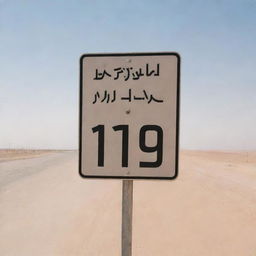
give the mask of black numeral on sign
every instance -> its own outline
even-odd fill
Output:
[[[152,162],[147,162],[141,161],[139,164],[140,167],[155,168],[161,166],[163,158],[163,131],[161,127],[156,125],[145,125],[140,129],[139,140],[139,146],[142,151],[148,153],[157,152],[157,157],[156,161]],[[119,125],[112,127],[114,131],[122,131],[122,167],[128,167],[128,163],[129,141],[129,125]],[[92,128],[93,133],[98,132],[98,166],[103,168],[104,164],[104,150],[105,134],[105,130],[104,125],[99,125]],[[146,146],[146,133],[149,131],[153,131],[157,133],[157,141],[155,146]]]
[[[105,139],[104,138],[105,132],[104,125],[99,125],[97,126],[93,128],[92,127],[93,133],[97,132],[99,133],[98,136],[98,166],[100,167],[104,166],[104,143]]]
[[[154,162],[140,162],[140,167],[158,167],[162,164],[163,152],[163,131],[161,127],[156,125],[146,125],[141,128],[140,133],[139,141],[140,149],[144,152],[148,152],[146,153],[153,152],[157,152],[157,160]],[[146,146],[146,132],[148,131],[156,131],[157,133],[157,142],[155,146],[150,147]]]
[[[117,125],[119,126],[114,126],[113,129],[114,131],[118,131],[121,130],[122,132],[122,167],[128,167],[128,142],[129,138],[128,129],[128,125]]]

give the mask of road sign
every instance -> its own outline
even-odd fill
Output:
[[[155,179],[172,179],[177,177],[178,169],[179,102],[180,58],[177,53],[164,52],[160,53],[135,53],[113,54],[84,54],[80,60],[80,103],[79,170],[80,176],[88,178]]]

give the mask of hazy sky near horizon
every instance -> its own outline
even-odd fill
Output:
[[[180,140],[182,148],[199,149],[256,150],[256,48],[256,0],[226,1],[188,1],[141,0],[117,1],[79,0],[75,1],[55,0],[34,1],[30,0],[0,0],[0,148],[78,148],[78,100],[79,58],[82,53],[110,52],[178,51],[182,58],[181,73],[181,135]]]

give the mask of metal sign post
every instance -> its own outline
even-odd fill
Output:
[[[123,180],[122,187],[122,250],[122,256],[131,256],[132,254],[132,220],[133,200],[133,180]]]
[[[79,147],[79,173],[83,178],[122,179],[122,256],[132,256],[132,219],[133,197],[133,179],[160,179],[171,180],[176,178],[178,174],[179,138],[180,56],[174,52],[155,52],[153,53],[122,53],[88,54],[83,55],[80,60]]]

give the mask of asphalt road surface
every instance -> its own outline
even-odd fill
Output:
[[[76,152],[63,152],[44,155],[36,158],[4,162],[0,163],[0,256],[28,256],[32,255],[47,256],[85,255],[92,256],[115,256],[120,255],[121,233],[121,180],[84,180],[78,174],[78,161]],[[166,256],[170,255],[181,256],[256,256],[256,163],[246,163],[223,159],[213,158],[199,154],[189,154],[183,153],[181,159],[180,176],[174,181],[134,181],[133,256]]]

